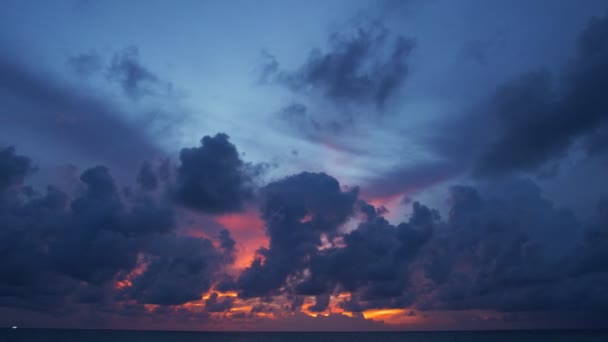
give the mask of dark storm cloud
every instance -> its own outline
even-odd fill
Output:
[[[222,229],[218,235],[218,239],[220,247],[227,262],[230,263],[234,262],[236,249],[235,251],[236,241],[232,237],[228,229]]]
[[[576,275],[594,273],[604,273],[608,272],[608,198],[602,198],[599,202],[594,221],[589,229],[585,231],[584,235],[581,242],[576,248],[574,257],[569,261],[569,269],[571,273]]]
[[[606,204],[600,204],[597,218],[590,223],[579,221],[572,212],[558,208],[543,196],[540,188],[531,180],[511,179],[471,186],[455,186],[451,188],[449,202],[451,209],[446,220],[441,220],[437,212],[416,202],[412,202],[412,214],[408,222],[391,225],[376,208],[358,199],[356,192],[342,192],[334,179],[326,175],[304,173],[269,184],[263,192],[262,213],[271,245],[258,251],[262,258],[257,259],[241,275],[237,282],[240,296],[247,298],[284,294],[301,305],[303,296],[316,296],[315,304],[308,307],[308,311],[321,312],[327,310],[330,296],[345,291],[351,293],[350,298],[338,304],[347,311],[359,312],[374,308],[404,308],[413,306],[422,309],[484,309],[506,311],[607,311],[607,298],[601,289],[608,280],[608,265],[606,261]],[[343,234],[338,227],[356,211],[363,213],[365,219],[352,231]],[[332,219],[316,226],[327,217]],[[343,202],[342,210],[335,206]],[[314,208],[324,208],[321,213]]]
[[[32,171],[32,166],[29,158],[23,156],[15,155],[15,147],[5,147],[0,149],[0,192],[6,191],[10,186],[21,185],[27,174]]]
[[[370,25],[356,28],[352,32],[345,34],[333,33],[329,39],[329,51],[323,51],[316,49],[311,51],[305,63],[298,69],[294,71],[282,71],[277,61],[272,55],[266,54],[267,62],[263,70],[262,79],[275,81],[285,85],[295,92],[316,93],[335,103],[373,104],[380,108],[384,106],[389,98],[394,95],[406,79],[408,70],[406,59],[413,47],[413,42],[400,36],[395,38],[390,36],[388,30],[380,25]]]
[[[546,71],[532,72],[499,87],[488,111],[498,119],[500,124],[498,139],[491,143],[478,161],[476,170],[479,175],[497,175],[520,171],[535,171],[548,161],[564,156],[577,141],[585,141],[603,136],[607,127],[608,109],[608,101],[605,95],[608,85],[608,17],[592,19],[578,37],[576,53],[562,69],[560,75],[552,75]],[[602,144],[592,143],[596,150],[602,150]]]
[[[167,204],[141,192],[125,198],[107,168],[100,166],[88,169],[81,174],[79,192],[72,196],[50,186],[43,195],[22,185],[22,179],[30,169],[30,160],[6,148],[0,156],[0,174],[15,175],[0,191],[0,222],[4,228],[0,232],[0,306],[35,310],[77,310],[76,305],[99,305],[112,312],[122,312],[126,315],[144,315],[143,308],[123,306],[131,300],[138,304],[178,305],[197,300],[212,288],[222,292],[236,290],[243,299],[285,294],[297,310],[302,307],[304,296],[315,296],[315,303],[305,309],[314,312],[327,311],[332,296],[345,291],[351,293],[350,298],[338,304],[345,310],[359,312],[372,308],[479,309],[510,311],[577,311],[608,312],[608,299],[603,289],[608,281],[607,204],[601,201],[596,217],[589,223],[580,221],[569,211],[560,209],[543,197],[540,188],[530,180],[510,179],[472,186],[451,187],[449,217],[443,222],[436,211],[416,202],[412,202],[412,213],[408,221],[394,225],[382,217],[382,211],[359,199],[357,189],[343,190],[337,180],[325,174],[302,173],[273,182],[262,188],[260,208],[270,242],[269,247],[260,249],[260,256],[234,281],[223,268],[234,261],[235,241],[226,230],[218,232],[216,248],[211,240],[170,234],[174,228],[173,212]],[[235,298],[213,294],[205,302],[205,312],[227,312],[234,304]],[[343,232],[342,225],[353,217],[364,217],[354,230]],[[131,285],[117,290],[113,283],[128,276]],[[227,136],[213,141],[226,147]]]
[[[210,240],[185,236],[180,237],[157,239],[147,251],[149,259],[145,271],[133,281],[133,286],[126,290],[128,297],[136,299],[139,303],[167,305],[177,305],[192,301],[201,299],[202,294],[210,289],[214,277],[222,265],[222,255],[213,245]]]
[[[100,161],[115,163],[124,167],[139,163],[141,159],[156,155],[158,151],[156,146],[142,130],[131,125],[126,119],[126,115],[121,116],[122,110],[110,102],[90,95],[66,85],[48,75],[41,74],[36,68],[23,65],[4,55],[0,59],[0,98],[4,105],[0,117],[0,125],[7,140],[14,135],[27,135],[34,131],[39,140],[37,145],[43,145],[51,143],[58,144],[62,150],[78,153],[81,157],[89,158],[93,157]]]
[[[141,241],[137,238],[148,234],[165,233],[173,228],[173,215],[171,209],[159,207],[152,201],[142,199],[130,204],[129,209],[120,197],[113,179],[105,167],[97,167],[86,170],[80,177],[85,187],[84,193],[71,202],[69,214],[59,219],[57,232],[62,238],[54,240],[49,246],[49,256],[60,272],[76,279],[92,283],[102,283],[113,279],[119,271],[129,271],[136,266]]]
[[[143,189],[147,191],[151,191],[156,190],[159,184],[158,176],[150,163],[146,161],[143,163],[141,168],[137,176],[137,182],[141,187]]]
[[[282,287],[287,277],[304,266],[306,258],[316,253],[321,244],[321,235],[326,234],[331,240],[337,232],[337,228],[352,214],[357,197],[357,189],[343,192],[337,180],[325,174],[302,173],[268,184],[262,191],[261,213],[266,225],[267,234],[270,238],[270,247],[259,250],[265,261],[257,259],[241,274],[238,281],[241,296],[248,297],[270,295]]]
[[[606,264],[601,257],[604,244],[605,229],[597,229],[603,225],[600,221],[590,227],[578,221],[571,212],[557,208],[542,196],[539,187],[529,180],[510,180],[485,186],[481,191],[471,187],[461,186],[452,188],[450,217],[426,248],[421,260],[427,277],[435,283],[429,297],[428,287],[421,289],[418,306],[425,309],[490,309],[506,311],[608,311],[608,298],[600,289],[608,278]]]
[[[316,295],[316,303],[307,309],[319,312],[326,310],[329,303],[329,298],[334,292],[347,291],[359,294],[362,301],[357,312],[366,308],[403,307],[414,299],[408,293],[408,266],[431,235],[432,230],[439,218],[437,212],[417,203],[413,203],[413,212],[410,222],[392,226],[370,205],[358,199],[356,189],[346,192],[341,191],[338,181],[324,174],[301,173],[270,184],[263,191],[262,214],[270,240],[270,248],[258,251],[263,258],[255,260],[238,278],[239,295],[245,297],[258,297],[286,292],[297,299],[303,295]],[[349,234],[341,233],[338,228],[350,217],[354,216],[355,210],[361,210],[368,218]],[[321,249],[323,235],[329,245]]]
[[[235,146],[229,140],[228,135],[220,133],[213,136],[206,136],[202,138],[200,147],[186,148],[182,149],[180,153],[181,164],[177,170],[177,176],[174,194],[176,201],[187,207],[209,213],[223,213],[237,211],[243,209],[245,202],[253,198],[253,184],[249,166],[242,161]]]
[[[102,305],[104,310],[118,310],[120,306],[116,299],[129,298],[143,304],[173,305],[199,299],[209,288],[224,265],[231,262],[235,244],[228,232],[222,232],[220,236],[221,249],[216,249],[210,240],[170,235],[175,228],[173,211],[169,204],[140,192],[128,197],[122,196],[118,186],[106,167],[100,166],[88,169],[81,174],[78,192],[72,196],[50,186],[43,195],[22,184],[22,179],[30,169],[29,159],[19,155],[12,149],[4,149],[0,155],[0,175],[7,175],[7,187],[0,188],[0,256],[3,261],[0,271],[0,306],[30,309],[45,311],[78,310],[77,305]],[[133,285],[118,292],[113,286],[116,281],[123,279],[137,267],[144,267],[143,271],[129,278]]]
[[[34,197],[29,201],[23,202],[18,191],[12,191],[0,192],[0,256],[3,261],[0,267],[0,305],[4,307],[16,307],[37,310],[44,310],[55,307],[72,287],[69,281],[57,275],[52,271],[53,265],[50,261],[46,250],[50,236],[51,231],[47,222],[55,222],[61,214],[68,201],[67,196],[63,193],[50,187],[46,194]]]
[[[346,304],[353,311],[361,311],[368,308],[406,307],[414,298],[407,292],[409,287],[409,263],[414,260],[420,248],[428,241],[439,218],[437,213],[416,202],[413,205],[413,213],[408,223],[401,223],[397,226],[390,225],[383,217],[376,217],[366,222],[361,223],[357,229],[343,236],[344,247],[324,250],[311,258],[310,265],[310,276],[297,285],[297,292],[304,294],[333,293],[338,290],[348,291],[353,294],[350,304]],[[365,303],[357,303],[358,299]]]
[[[108,79],[117,83],[121,86],[127,96],[136,100],[144,96],[154,94],[154,88],[158,86],[160,82],[157,76],[145,67],[139,61],[139,50],[135,47],[129,47],[115,54],[112,59],[111,63],[107,70]]]
[[[233,278],[233,277],[230,276],[226,274],[222,274],[217,277],[218,282],[215,286],[215,290],[222,292],[235,291],[237,290],[237,285]]]

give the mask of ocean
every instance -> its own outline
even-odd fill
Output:
[[[276,342],[282,341],[293,342],[355,342],[359,341],[368,342],[391,342],[396,341],[419,342],[480,342],[484,341],[499,342],[545,342],[608,342],[608,331],[495,331],[473,332],[185,332],[151,331],[86,330],[19,329],[18,329],[0,329],[0,342],[141,342],[259,342],[265,341]]]

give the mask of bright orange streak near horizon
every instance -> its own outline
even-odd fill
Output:
[[[216,293],[218,294],[218,298],[225,297],[236,297],[238,296],[237,292],[233,291],[223,292],[212,290],[202,296],[201,299],[206,300],[210,297],[212,293]]]
[[[210,297],[212,293],[216,292],[219,298],[226,297],[230,297],[234,298],[234,306],[225,312],[214,312],[210,314],[218,318],[223,318],[228,317],[236,319],[240,322],[255,322],[251,319],[268,319],[272,320],[291,315],[294,313],[283,309],[287,302],[285,297],[281,296],[275,297],[272,303],[266,303],[264,304],[273,307],[273,312],[252,312],[252,307],[263,302],[258,299],[248,299],[246,300],[239,298],[237,293],[233,291],[223,292],[213,290],[201,295],[201,299],[196,301],[183,304],[172,308],[172,310],[187,310],[194,313],[205,311],[205,301]],[[367,310],[361,313],[355,313],[346,311],[339,307],[340,301],[350,298],[350,293],[344,292],[336,296],[331,296],[328,308],[323,312],[310,312],[309,308],[315,301],[313,296],[306,297],[300,312],[312,317],[327,316],[336,314],[351,317],[357,317],[362,315],[365,319],[377,321],[381,321],[388,325],[418,325],[426,321],[422,317],[408,314],[411,310],[407,309],[373,309]],[[147,312],[152,312],[158,308],[158,305],[150,305],[146,304],[145,307]]]
[[[383,321],[385,324],[392,325],[411,324],[420,322],[421,318],[416,316],[411,316],[407,314],[412,310],[404,309],[370,309],[362,312],[363,318],[376,321]],[[331,296],[330,303],[325,311],[321,312],[313,312],[309,310],[312,305],[314,305],[314,297],[306,297],[301,312],[312,317],[323,316],[327,316],[331,314],[339,314],[351,317],[355,317],[356,313],[345,310],[339,306],[340,302],[348,298],[352,295],[347,292],[343,292],[336,296]]]
[[[363,312],[364,317],[368,319],[374,319],[390,317],[396,315],[404,314],[406,310],[402,309],[371,309]]]
[[[365,318],[378,321],[382,321],[387,324],[392,325],[400,325],[420,323],[422,319],[421,317],[413,315],[408,315],[411,310],[407,309],[371,309],[365,311],[362,313]]]

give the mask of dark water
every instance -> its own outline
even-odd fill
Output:
[[[530,331],[494,332],[345,332],[324,332],[284,333],[276,332],[270,333],[224,332],[162,332],[138,331],[83,330],[8,329],[1,329],[0,334],[0,342],[80,342],[139,342],[218,342],[222,341],[233,342],[281,341],[292,342],[324,342],[328,341],[347,342],[366,341],[373,342],[391,342],[396,341],[419,342],[477,342],[488,341],[495,342],[508,341],[535,342],[539,341],[598,342],[608,342],[608,331]]]

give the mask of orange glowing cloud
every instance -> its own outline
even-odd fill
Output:
[[[132,286],[132,280],[141,275],[146,271],[148,265],[144,261],[141,253],[138,257],[137,266],[130,273],[126,274],[123,278],[118,280],[114,284],[115,289],[124,289]]]
[[[234,266],[238,269],[243,269],[249,266],[256,256],[256,252],[259,248],[268,246],[269,242],[268,238],[265,233],[264,223],[256,211],[250,211],[244,213],[223,215],[215,217],[215,221],[230,231],[233,237],[237,242],[237,253]]]
[[[301,312],[311,317],[328,316],[338,314],[350,317],[363,316],[365,319],[377,321],[381,321],[389,325],[406,325],[419,324],[424,320],[419,316],[415,315],[412,310],[406,308],[404,309],[390,309],[386,308],[382,309],[369,309],[359,313],[347,311],[340,307],[340,303],[350,298],[351,294],[347,292],[343,292],[335,296],[331,296],[329,304],[326,311],[320,312],[314,312],[310,311],[310,307],[314,304],[315,300],[313,296],[306,297]]]

